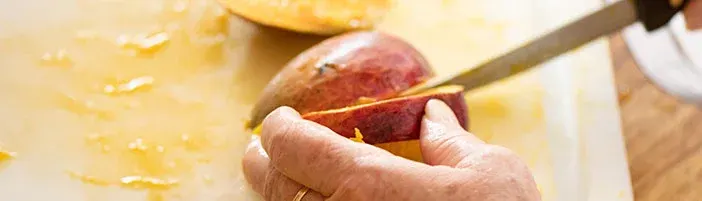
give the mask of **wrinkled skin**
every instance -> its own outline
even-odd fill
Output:
[[[512,152],[505,148],[485,143],[463,129],[449,107],[441,101],[432,100],[427,103],[425,115],[422,121],[420,143],[423,156],[426,164],[412,161],[393,155],[381,149],[367,144],[357,143],[334,133],[329,129],[313,122],[301,118],[299,113],[287,107],[278,108],[265,119],[260,139],[254,137],[243,160],[244,173],[254,189],[269,201],[291,201],[298,190],[305,186],[311,189],[302,201],[341,200],[366,200],[371,201],[394,200],[425,201],[423,200],[462,201],[533,201],[541,199],[532,176],[524,162]]]
[[[252,111],[250,128],[257,127],[269,113],[281,106],[287,106],[293,108],[302,114],[346,107],[358,104],[360,99],[381,100],[396,97],[399,93],[427,80],[434,75],[428,63],[422,55],[410,44],[397,37],[385,33],[374,31],[361,31],[348,33],[330,38],[301,53],[287,64],[267,85],[263,91]]]

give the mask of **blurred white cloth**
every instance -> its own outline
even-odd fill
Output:
[[[683,15],[678,15],[672,20],[668,26],[653,32],[646,32],[643,27],[639,24],[629,27],[623,31],[623,35],[633,55],[642,71],[648,78],[653,83],[659,86],[664,91],[685,101],[702,105],[702,31],[687,31]]]

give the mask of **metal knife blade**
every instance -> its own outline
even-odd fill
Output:
[[[638,21],[637,12],[635,2],[628,0],[621,0],[570,23],[560,28],[545,34],[509,52],[475,67],[466,69],[447,76],[433,78],[402,93],[403,96],[415,94],[434,87],[445,85],[463,85],[466,91],[483,86],[513,75],[526,71],[542,63],[555,57],[592,41],[602,36],[610,34]]]

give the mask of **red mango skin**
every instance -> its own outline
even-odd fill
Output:
[[[368,104],[333,110],[309,113],[302,116],[305,119],[316,122],[329,128],[335,132],[345,137],[355,137],[355,128],[358,128],[363,135],[363,142],[370,144],[375,144],[419,139],[420,129],[426,103],[432,99],[437,99],[446,103],[453,111],[459,122],[466,130],[468,127],[468,111],[464,96],[463,89],[458,89],[444,92],[391,99]]]
[[[356,105],[361,98],[368,100],[382,100],[398,96],[399,93],[431,78],[434,74],[425,58],[413,46],[399,38],[385,33],[374,31],[361,31],[348,33],[330,38],[305,51],[289,62],[267,85],[252,112],[251,127],[260,124],[267,114],[281,106],[289,106],[304,114]]]

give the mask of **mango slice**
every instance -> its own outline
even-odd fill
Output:
[[[419,133],[426,103],[432,99],[437,99],[442,101],[451,107],[458,119],[460,124],[467,128],[467,108],[464,97],[463,87],[459,86],[446,86],[434,90],[430,92],[417,95],[384,100],[373,103],[354,106],[338,109],[310,113],[303,115],[303,118],[316,122],[327,127],[341,135],[350,138],[355,137],[356,129],[363,131],[363,142],[370,144],[375,144],[419,139]]]

